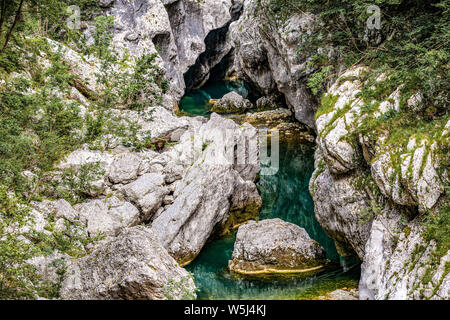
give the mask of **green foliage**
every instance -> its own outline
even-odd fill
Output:
[[[172,278],[169,278],[167,284],[163,285],[162,290],[165,297],[169,300],[179,299],[184,300],[195,300],[196,296],[194,291],[190,284],[193,283],[193,276],[194,275],[190,274],[184,277],[183,277],[178,281]]]
[[[85,254],[83,246],[98,239],[88,237],[81,226],[74,222],[67,222],[63,231],[56,228],[54,216],[47,217],[46,233],[34,232],[21,233],[21,228],[33,222],[30,213],[30,200],[55,199],[63,198],[74,204],[89,198],[96,189],[94,182],[104,175],[103,169],[97,162],[54,172],[54,165],[66,155],[86,143],[92,148],[104,150],[109,147],[108,137],[125,146],[139,150],[152,147],[149,131],[143,134],[138,124],[117,112],[115,108],[139,110],[140,118],[151,120],[152,109],[147,107],[153,103],[161,101],[161,95],[168,90],[168,84],[161,69],[155,65],[156,54],[143,56],[134,61],[126,54],[120,55],[113,47],[111,32],[113,17],[98,16],[100,11],[96,0],[41,0],[24,0],[19,14],[20,18],[12,29],[20,0],[0,0],[0,16],[5,17],[0,24],[0,73],[2,80],[0,87],[0,235],[0,299],[35,298],[38,293],[41,297],[53,298],[59,295],[59,284],[44,282],[27,261],[36,255],[49,255],[57,250],[75,257]],[[74,49],[83,57],[90,54],[99,60],[101,66],[95,78],[100,89],[97,93],[79,90],[90,101],[87,107],[72,99],[71,88],[85,85],[72,71],[72,66],[65,62],[64,46]],[[79,30],[72,30],[66,26],[66,18],[71,14],[67,9],[70,4],[81,7],[81,21],[94,20],[93,45],[87,45],[87,40]],[[48,37],[65,45],[57,49],[49,44]],[[61,280],[65,270],[64,265],[55,260]]]
[[[334,66],[329,64],[330,62],[326,56],[322,55],[316,55],[310,58],[312,59],[308,63],[308,67],[312,69],[316,69],[317,71],[313,73],[308,77],[307,82],[307,86],[311,89],[312,93],[316,95],[320,92],[324,92],[326,89],[325,85],[332,76],[333,74]]]
[[[81,126],[82,122],[78,107],[74,105],[67,105],[50,93],[50,87],[34,93],[30,93],[31,82],[20,77],[0,88],[0,183],[11,186],[13,190],[20,191],[21,181],[22,181],[21,172],[35,168],[43,170],[49,170],[54,162],[59,159],[73,146],[78,146],[79,136],[74,129]]]
[[[425,230],[424,237],[428,240],[435,240],[437,244],[437,250],[436,254],[440,257],[444,256],[450,249],[450,199],[449,201],[450,188],[447,187],[446,194],[447,199],[439,211],[434,213],[430,212],[425,218],[424,224]]]
[[[33,282],[37,282],[38,278],[33,267],[26,263],[27,259],[31,258],[37,249],[31,244],[20,240],[19,229],[29,222],[29,210],[21,201],[10,194],[5,186],[0,185],[0,234],[2,235],[0,241],[0,299],[33,298]]]
[[[343,64],[347,67],[359,63],[369,65],[375,75],[391,69],[396,84],[404,83],[403,92],[420,91],[425,94],[423,103],[436,104],[441,109],[448,105],[449,84],[447,80],[449,75],[448,63],[450,54],[448,49],[450,1],[446,0],[421,1],[415,0],[380,0],[376,1],[360,0],[291,0],[287,1],[277,0],[270,0],[267,6],[259,6],[259,12],[269,24],[279,25],[295,13],[313,12],[319,16],[319,23],[315,24],[310,36],[306,36],[298,53],[318,52],[319,48],[333,47],[338,49],[338,55],[332,59],[327,57],[323,58],[319,55],[307,54],[314,58],[310,63],[314,65],[316,71],[310,78],[309,83],[314,92],[320,92],[320,82],[328,79],[329,66]],[[372,5],[377,5],[381,10],[381,30],[367,30],[367,21],[372,14],[366,10]]]
[[[379,205],[376,201],[370,201],[369,206],[365,209],[360,212],[360,224],[365,224],[369,222],[375,218],[383,213],[383,207]]]

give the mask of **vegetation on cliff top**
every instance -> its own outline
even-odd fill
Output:
[[[449,135],[445,128],[449,120],[449,98],[450,88],[449,75],[450,4],[450,0],[379,0],[375,1],[361,0],[261,0],[266,6],[259,6],[259,12],[267,23],[279,27],[295,14],[302,15],[312,11],[317,19],[310,34],[303,33],[302,41],[299,45],[298,54],[310,58],[309,66],[312,73],[308,75],[307,83],[313,93],[322,96],[322,103],[316,115],[316,119],[322,115],[333,111],[336,97],[326,94],[328,87],[337,79],[340,68],[346,69],[356,65],[364,65],[370,68],[357,79],[338,78],[338,82],[360,80],[364,87],[357,97],[362,100],[362,117],[358,117],[358,124],[352,134],[365,136],[374,145],[378,143],[380,136],[387,136],[380,148],[390,152],[393,167],[396,175],[401,175],[402,154],[415,152],[406,148],[413,136],[419,148],[423,142],[427,148],[422,163],[422,170],[433,143],[433,161],[439,164],[442,180],[446,185],[440,207],[422,216],[426,241],[436,240],[437,246],[436,256],[444,256],[450,248],[449,227],[450,200],[448,190],[450,156],[448,151],[450,147]],[[389,96],[399,89],[399,106],[397,110],[392,109],[380,116],[379,107],[382,101],[394,102]],[[345,112],[336,112],[335,117],[344,116]],[[374,26],[379,17],[380,25]]]

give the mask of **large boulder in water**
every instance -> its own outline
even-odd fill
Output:
[[[256,217],[262,205],[262,201],[254,182],[260,169],[258,136],[255,128],[248,124],[240,126],[230,119],[226,119],[216,114],[212,114],[209,122],[199,127],[191,133],[186,133],[176,147],[182,150],[195,149],[192,165],[188,168],[182,180],[179,181],[173,195],[173,203],[165,208],[152,222],[152,229],[172,256],[182,265],[186,265],[196,257],[207,241],[213,236],[226,233],[235,226]],[[198,141],[198,148],[191,148],[191,137]]]
[[[124,230],[121,234],[102,245],[89,255],[77,260],[69,266],[61,291],[61,299],[95,300],[102,299],[150,300],[173,299],[190,299],[195,298],[195,285],[189,273],[178,265],[162,246],[158,239],[150,229],[140,226]]]
[[[221,113],[243,113],[254,107],[251,102],[242,96],[235,92],[230,92],[224,96],[216,102],[214,104],[211,109],[212,112]]]
[[[277,218],[275,219],[263,220],[258,222],[252,221],[240,227],[238,231],[233,253],[232,258],[229,262],[229,270],[237,273],[248,274],[283,273],[297,273],[313,271],[320,269],[326,262],[326,255],[325,251],[316,241],[312,240],[304,229],[294,224],[286,222]]]

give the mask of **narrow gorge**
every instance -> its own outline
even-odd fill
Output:
[[[231,300],[237,299],[334,300],[448,300],[450,296],[448,223],[449,211],[449,150],[448,67],[448,45],[438,44],[450,6],[445,0],[421,5],[402,1],[399,6],[381,1],[382,9],[402,18],[430,13],[437,28],[418,42],[432,42],[431,49],[403,45],[419,57],[415,68],[384,53],[400,49],[391,44],[407,34],[395,21],[383,22],[378,29],[367,27],[367,1],[348,2],[256,0],[79,0],[62,25],[48,17],[33,17],[33,3],[26,3],[19,35],[0,51],[0,125],[0,299],[127,300]],[[1,13],[13,15],[20,1],[14,1]],[[67,27],[77,9],[81,14],[75,28]],[[67,10],[65,1],[56,0],[52,10]]]

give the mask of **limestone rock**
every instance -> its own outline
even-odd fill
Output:
[[[189,163],[185,173],[175,189],[173,203],[164,209],[152,223],[152,228],[170,254],[176,258],[182,265],[189,263],[196,257],[206,242],[213,234],[226,232],[229,228],[253,217],[258,213],[261,206],[261,200],[254,181],[260,169],[257,133],[256,129],[247,124],[240,127],[230,119],[225,119],[216,114],[212,114],[210,121],[191,132],[187,132],[182,138],[180,144],[175,147],[172,152],[185,151],[178,158],[179,163]],[[191,137],[195,137],[196,147],[192,145]]]
[[[103,199],[99,199],[91,200],[75,206],[82,220],[85,224],[90,235],[94,236],[100,233],[110,236],[116,236],[123,228],[130,227],[137,225],[141,220],[140,214],[138,209],[130,203],[121,200],[115,196],[114,196]]]
[[[109,171],[109,178],[111,182],[116,184],[121,183],[128,183],[138,178],[138,173],[142,159],[139,155],[132,153],[123,153],[115,156],[111,164]]]
[[[70,256],[61,253],[57,251],[47,256],[37,256],[32,258],[26,261],[31,265],[34,266],[37,273],[41,277],[40,281],[46,281],[58,286],[62,280],[62,272],[67,266],[70,262]]]
[[[142,221],[148,220],[151,216],[161,205],[166,195],[168,195],[169,191],[167,187],[165,187],[165,180],[163,175],[156,173],[147,173],[140,177],[135,181],[124,186],[121,191],[128,201],[134,203],[142,211]]]
[[[246,0],[244,4],[244,10],[239,20],[231,24],[230,29],[230,35],[235,47],[235,57],[234,68],[240,77],[254,84],[259,91],[267,95],[277,90],[276,84],[272,76],[272,72],[268,60],[265,44],[262,40],[258,28],[258,24],[254,19],[254,12],[258,4],[257,1],[250,1]]]
[[[294,224],[285,222],[277,218],[278,219],[263,220],[258,222],[252,221],[240,227],[238,231],[234,248],[232,259],[229,263],[229,269],[234,272],[249,274],[284,272],[305,272],[320,269],[326,262],[326,254],[323,248],[315,241],[310,238],[305,229]]]
[[[316,217],[325,230],[335,241],[337,249],[341,255],[356,255],[363,261],[359,292],[359,299],[448,299],[448,276],[444,271],[448,255],[441,257],[439,262],[430,262],[435,243],[426,243],[422,236],[423,228],[419,223],[417,215],[438,210],[441,205],[445,175],[439,176],[440,158],[435,152],[437,142],[419,135],[410,135],[408,146],[392,143],[389,130],[375,135],[358,133],[357,130],[367,115],[377,119],[387,112],[399,111],[401,86],[395,89],[386,100],[381,102],[371,116],[362,111],[362,100],[357,97],[363,85],[359,75],[367,68],[356,66],[344,72],[342,77],[331,86],[328,92],[331,104],[317,116],[316,125],[319,134],[317,140],[319,148],[316,154],[316,169],[310,182],[310,190],[315,202]],[[367,214],[370,219],[361,224],[362,216]],[[381,81],[389,75],[383,74],[376,81]]]
[[[256,103],[257,111],[260,112],[264,111],[275,110],[283,106],[284,105],[280,102],[280,98],[276,96],[272,95],[273,96],[264,96],[258,99]]]
[[[279,25],[278,29],[265,21],[264,14],[256,14],[257,8],[268,6],[267,1],[246,0],[244,4],[244,11],[239,20],[231,24],[231,38],[235,47],[235,60],[234,67],[239,76],[253,84],[265,95],[275,94],[281,92],[285,97],[286,102],[290,109],[295,112],[296,119],[314,129],[315,101],[305,84],[304,77],[311,72],[307,69],[308,56],[298,56],[297,49],[302,42],[302,33],[310,32],[316,18],[311,14],[294,15]]]
[[[62,161],[58,164],[56,166],[57,169],[78,168],[83,165],[87,164],[98,163],[104,167],[108,167],[112,163],[114,158],[111,154],[98,151],[93,151],[85,149],[80,149],[75,151],[70,154]]]
[[[161,245],[156,237],[150,229],[140,226],[127,229],[95,250],[89,255],[73,262],[68,269],[61,290],[61,299],[68,299],[92,300],[96,299],[105,300],[147,300],[176,299],[190,299],[195,298],[195,285],[189,274],[179,266]]]
[[[342,174],[357,168],[362,155],[358,151],[356,140],[352,137],[356,125],[359,119],[357,115],[363,117],[359,114],[361,101],[355,97],[361,91],[361,83],[357,77],[366,69],[363,67],[358,67],[347,71],[340,78],[353,79],[341,82],[336,81],[328,91],[327,96],[335,100],[329,111],[319,115],[316,120],[316,125],[318,133],[318,137],[317,142],[322,152],[324,158],[331,172],[335,174]]]
[[[252,108],[253,106],[251,102],[240,95],[233,91],[228,93],[212,105],[211,112],[224,113],[243,113]]]
[[[53,214],[55,219],[63,218],[71,222],[76,222],[79,218],[79,214],[65,199],[61,199],[54,201],[44,200],[41,202],[36,202],[32,205],[39,211],[44,212],[48,215]]]
[[[316,170],[313,174],[309,187],[315,204],[315,214],[318,221],[330,237],[334,239],[339,253],[344,256],[356,255],[363,260],[365,253],[365,246],[370,234],[371,224],[371,220],[361,224],[362,217],[361,213],[368,209],[368,204],[370,199],[364,191],[358,190],[354,187],[354,181],[356,177],[349,175],[339,176],[337,177],[333,176],[321,157],[320,151],[316,151],[316,163],[323,162],[320,166],[316,164]]]
[[[114,1],[102,0],[105,4],[105,14],[115,16],[115,22],[112,32],[114,45],[121,52],[129,51],[133,57],[137,58],[145,54],[158,53],[157,64],[165,71],[170,84],[170,91],[166,98],[173,102],[182,97],[186,88],[184,75],[194,66],[198,69],[192,77],[193,80],[196,76],[206,79],[209,75],[209,70],[219,63],[226,54],[231,50],[231,46],[223,39],[218,39],[216,33],[224,27],[225,35],[228,24],[236,18],[235,11],[239,9],[239,1],[225,0],[209,0],[201,1],[191,0],[169,1],[165,0],[129,1]],[[87,33],[88,38],[92,38],[92,27]],[[221,50],[214,51],[214,45],[219,46]],[[168,108],[172,109],[174,105],[169,103]]]

